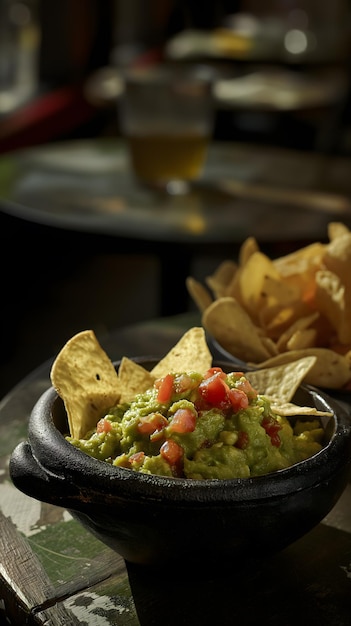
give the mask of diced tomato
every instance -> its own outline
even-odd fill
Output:
[[[249,401],[248,397],[245,392],[241,389],[237,388],[231,388],[228,393],[231,404],[234,412],[236,412],[241,409],[245,409],[249,406]]]
[[[271,441],[273,446],[278,447],[281,445],[281,441],[278,433],[276,432],[274,433],[270,433],[270,435]]]
[[[168,438],[162,445],[160,449],[160,453],[163,458],[172,466],[177,466],[181,460],[183,456],[183,448],[174,441]]]
[[[249,399],[252,399],[257,397],[257,392],[252,386],[250,382],[247,378],[243,377],[241,379],[237,381],[236,385],[236,389],[239,389],[245,392]]]
[[[185,408],[183,409],[178,409],[175,413],[170,423],[168,430],[171,432],[176,432],[180,433],[193,432],[195,428],[196,424],[196,414],[190,409]]]
[[[234,373],[235,380],[237,380],[245,376],[245,374],[243,372],[237,371],[232,373]]]
[[[195,380],[190,376],[186,374],[182,374],[182,375],[176,377],[174,380],[173,386],[175,393],[183,393],[195,388],[198,386],[198,381]]]
[[[156,432],[160,431],[168,425],[167,419],[160,413],[155,412],[141,418],[140,419],[137,428],[139,433],[147,435],[150,435]]]
[[[239,431],[238,435],[238,439],[235,445],[236,448],[242,449],[246,448],[249,442],[249,436],[247,432],[245,431]]]
[[[105,418],[103,418],[99,420],[96,427],[96,430],[98,434],[105,433],[111,431],[112,427],[111,421]]]
[[[273,446],[278,447],[280,446],[281,442],[278,432],[282,428],[278,421],[274,417],[270,416],[272,417],[267,417],[263,418],[261,424],[270,438]]]
[[[194,405],[197,412],[199,414],[203,411],[204,411],[208,410],[212,408],[210,404],[206,402],[205,398],[198,393],[196,397],[195,399],[194,397]]]
[[[174,377],[172,374],[168,374],[157,382],[158,390],[157,401],[163,404],[169,402],[171,398],[173,391],[173,387]]]
[[[224,377],[225,379],[226,375],[222,369],[223,368],[217,367],[212,367],[208,369],[204,376],[204,380],[205,379],[211,378],[214,374],[220,374],[223,379]]]
[[[200,383],[199,388],[199,392],[202,397],[205,401],[211,405],[222,409],[223,410],[230,408],[230,401],[228,395],[229,388],[222,376],[222,371],[220,372],[216,372],[209,378],[205,379]]]
[[[142,463],[145,457],[145,453],[142,451],[140,451],[133,454],[129,457],[129,460],[130,464],[136,464],[134,463],[140,464]]]
[[[163,427],[161,430],[156,430],[152,433],[150,435],[150,442],[158,442],[162,441],[165,437],[165,431]]]

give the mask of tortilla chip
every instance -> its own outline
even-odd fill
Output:
[[[340,222],[330,222],[328,225],[328,236],[330,241],[331,241],[349,232],[350,232],[348,227],[344,224]]]
[[[118,374],[121,390],[121,395],[119,401],[120,403],[129,402],[138,394],[143,392],[153,386],[155,378],[152,374],[142,366],[126,357],[123,357],[119,367]]]
[[[320,270],[316,275],[316,295],[315,300],[320,310],[327,318],[337,334],[339,342],[346,345],[351,343],[351,286],[345,285],[335,273],[329,270]]]
[[[241,299],[240,287],[241,279],[242,267],[238,267],[237,271],[236,271],[231,280],[226,287],[221,297],[232,297],[242,304]]]
[[[272,356],[273,356],[279,353],[279,351],[275,342],[269,337],[261,333],[260,337],[263,345],[267,350],[270,354]]]
[[[215,298],[218,298],[226,295],[226,291],[228,287],[232,282],[237,271],[237,264],[232,261],[228,260],[222,262],[215,271],[214,273],[206,277],[206,282],[208,286],[211,290]]]
[[[316,341],[317,333],[316,329],[312,328],[308,328],[306,329],[300,329],[295,332],[291,337],[287,343],[287,349],[290,350],[307,349],[315,346]]]
[[[240,301],[251,316],[253,320],[257,320],[260,310],[267,304],[267,296],[265,290],[265,286],[267,279],[274,279],[278,281],[280,277],[270,258],[266,255],[259,251],[255,251],[249,258],[243,267],[240,268]]]
[[[240,248],[239,253],[239,265],[243,267],[254,253],[259,251],[259,247],[256,238],[250,235],[243,243]]]
[[[188,276],[186,280],[186,286],[189,294],[192,298],[198,308],[201,313],[211,304],[213,300],[207,289],[198,281],[192,277]]]
[[[281,276],[286,278],[287,277],[297,275],[301,278],[309,274],[312,269],[318,269],[322,263],[322,259],[326,249],[326,245],[319,242],[315,242],[286,255],[273,260],[273,264]]]
[[[334,272],[325,269],[317,272],[316,275],[316,294],[315,299],[319,309],[329,320],[336,331],[340,323],[344,308],[344,302],[345,288],[340,279]]]
[[[116,371],[110,359],[100,345],[93,331],[87,330],[77,334],[68,341],[57,356],[51,369],[50,376],[52,384],[63,401],[67,412],[70,433],[73,438],[83,438],[88,431],[95,427],[98,421],[110,407],[117,403],[121,394],[121,388]]]
[[[246,372],[246,376],[257,392],[275,400],[283,404],[290,402],[297,389],[305,378],[307,374],[312,368],[318,358],[314,356],[309,356],[296,361],[278,366]]]
[[[324,411],[320,410],[315,407],[294,405],[294,403],[285,403],[271,402],[271,407],[273,411],[279,415],[287,417],[290,416],[297,416],[301,415],[308,416],[312,415],[319,416],[325,416],[329,417],[333,415],[333,413],[328,411]]]
[[[302,314],[302,307],[303,305],[300,301],[288,307],[282,307],[278,304],[263,308],[259,313],[259,321],[262,328],[267,335],[276,341],[280,338],[281,334],[287,330]]]
[[[323,256],[323,262],[326,268],[338,276],[340,280],[346,287],[351,286],[351,274],[350,270],[351,262],[351,232],[348,232],[332,240],[326,247],[325,253]]]
[[[277,341],[277,346],[279,351],[282,352],[286,350],[289,342],[291,338],[295,336],[298,331],[303,331],[309,328],[319,317],[319,312],[315,311],[309,315],[299,318],[292,323],[282,334]],[[302,347],[307,347],[306,345]]]
[[[179,373],[189,371],[196,371],[203,375],[212,365],[212,356],[206,341],[204,328],[200,327],[193,327],[185,333],[177,343],[155,367],[151,370],[151,374],[155,379],[163,377],[169,373]]]
[[[262,293],[264,293],[265,301],[265,306],[270,306],[278,304],[282,307],[291,306],[301,298],[301,290],[296,284],[292,284],[288,282],[284,282],[281,278],[278,278],[266,275],[262,283]]]
[[[234,298],[226,297],[215,301],[204,312],[202,318],[202,323],[204,327],[220,344],[225,349],[234,356],[245,361],[259,361],[264,360],[270,357],[271,353],[263,343],[260,337],[260,332],[253,322],[248,314]]]
[[[272,367],[296,361],[304,357],[311,356],[317,357],[315,364],[306,375],[305,382],[312,385],[333,389],[340,389],[351,379],[351,365],[347,358],[343,355],[339,354],[328,348],[317,348],[315,347],[306,349],[289,351],[285,352],[259,363],[260,368]],[[257,363],[252,366],[258,367]]]

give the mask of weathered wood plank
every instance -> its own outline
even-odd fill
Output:
[[[0,582],[1,596],[7,616],[15,624],[26,623],[34,607],[46,602],[54,593],[54,588],[39,560],[32,551],[26,540],[17,530],[13,523],[0,512],[0,554],[1,558],[0,569]]]
[[[128,581],[122,573],[111,576],[102,582],[65,599],[35,615],[36,623],[44,625],[57,626],[70,626],[77,623],[92,626],[140,626]],[[61,612],[60,622],[55,621],[59,610],[65,611],[65,618]],[[72,621],[73,617],[77,621]]]
[[[25,537],[19,533],[12,521],[0,512],[0,595],[6,615],[14,624],[28,623],[47,624],[54,626],[70,625],[86,623],[78,617],[91,612],[88,624],[117,624],[123,626],[136,626],[138,622],[124,560],[117,554],[93,538],[73,520],[65,523],[70,529],[74,528],[79,534],[83,533],[83,541],[87,546],[87,557],[82,556],[79,552],[80,544],[77,548],[77,554],[64,554],[60,542],[60,533],[56,534],[57,545],[48,549],[47,542],[40,542],[40,532],[32,538]],[[63,567],[72,557],[74,565],[73,569]],[[69,577],[63,582],[61,575],[67,573]],[[93,545],[99,552],[94,554]],[[69,533],[74,541],[75,534]],[[113,621],[107,621],[109,615]],[[51,564],[48,568],[48,558]]]

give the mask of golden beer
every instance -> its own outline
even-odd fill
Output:
[[[202,171],[206,156],[209,141],[208,137],[198,134],[167,134],[163,135],[129,135],[128,140],[131,162],[135,175],[141,180],[160,183],[172,180],[182,180],[187,181],[196,179]]]

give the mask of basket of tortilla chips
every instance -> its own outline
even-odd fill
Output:
[[[29,496],[66,508],[86,527],[129,561],[152,564],[197,564],[203,561],[219,564],[232,556],[266,554],[280,549],[305,533],[328,513],[346,486],[351,454],[351,429],[348,417],[342,408],[326,394],[302,383],[315,364],[315,356],[307,356],[295,362],[251,371],[239,371],[226,362],[214,362],[202,326],[188,330],[167,354],[158,359],[125,357],[113,364],[92,331],[84,331],[71,338],[56,357],[51,370],[51,386],[38,400],[30,416],[28,439],[18,445],[11,456],[10,473],[14,484]]]

